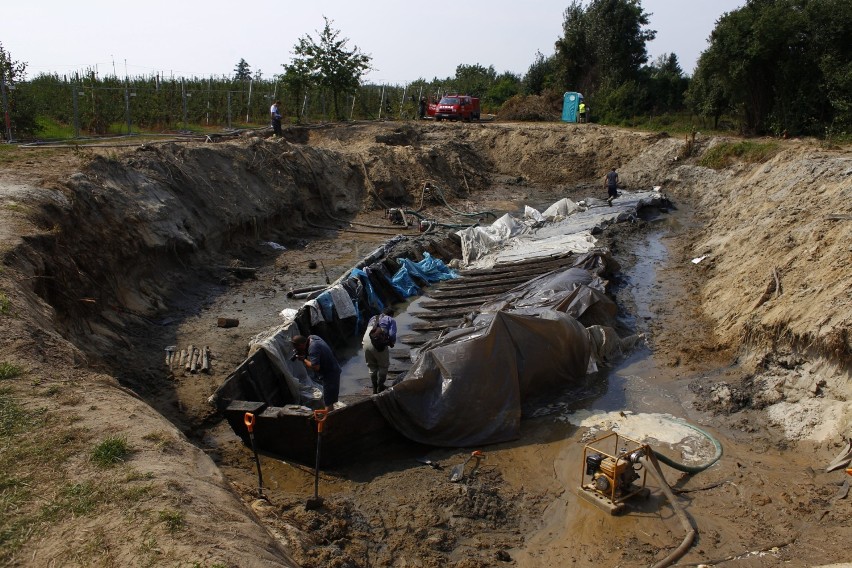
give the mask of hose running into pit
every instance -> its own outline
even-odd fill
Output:
[[[496,219],[497,218],[496,214],[488,210],[469,213],[457,210],[450,205],[446,199],[441,189],[431,180],[425,182],[421,192],[420,204],[415,211],[419,213],[423,208],[425,194],[427,189],[433,189],[436,193],[446,208],[457,215],[465,217],[485,217],[490,216]]]
[[[639,462],[643,464],[658,481],[663,492],[666,496],[686,533],[685,537],[679,546],[667,556],[652,566],[652,568],[664,568],[670,566],[684,555],[691,546],[697,535],[697,530],[677,501],[660,468],[657,458],[657,453],[652,450],[646,455],[640,458]]]

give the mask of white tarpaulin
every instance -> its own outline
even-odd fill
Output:
[[[551,205],[543,214],[526,205],[523,219],[516,220],[507,214],[496,221],[489,227],[472,227],[456,233],[462,240],[463,261],[468,268],[489,268],[495,265],[533,258],[543,258],[568,253],[583,254],[595,247],[596,239],[592,236],[609,224],[628,221],[636,217],[638,210],[643,207],[660,203],[666,198],[656,191],[632,192],[622,191],[610,206],[606,201],[590,198],[578,204],[564,198]]]

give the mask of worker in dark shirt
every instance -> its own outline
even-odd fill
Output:
[[[618,195],[617,189],[618,185],[618,174],[614,166],[606,175],[604,184],[608,192],[607,202],[612,206],[612,202]]]
[[[326,410],[331,411],[339,396],[341,369],[330,347],[321,337],[314,335],[305,336],[297,335],[292,338],[291,342],[296,352],[295,358],[303,362],[306,368],[314,372],[318,380],[323,386],[323,400]]]

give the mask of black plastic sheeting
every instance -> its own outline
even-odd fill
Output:
[[[606,280],[600,276],[611,268],[605,255],[595,253],[580,257],[573,267],[552,272],[514,289],[485,308],[468,327],[457,329],[424,345],[414,365],[400,382],[374,399],[385,418],[406,437],[417,442],[436,446],[467,447],[516,439],[519,435],[522,405],[527,397],[563,389],[579,382],[594,366],[592,341],[582,319],[590,319],[587,325],[613,325],[616,306],[605,294]]]

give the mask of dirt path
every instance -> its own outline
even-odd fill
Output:
[[[765,164],[737,164],[718,172],[677,160],[683,142],[674,139],[597,127],[581,129],[562,125],[387,125],[292,130],[286,143],[248,139],[211,148],[156,147],[120,154],[27,157],[0,177],[3,259],[2,362],[14,369],[0,381],[4,452],[0,472],[4,524],[0,558],[11,565],[128,565],[282,565],[292,556],[302,566],[649,565],[677,547],[684,532],[659,490],[628,515],[613,518],[578,500],[576,493],[584,443],[614,426],[629,431],[661,413],[687,420],[718,437],[726,452],[717,465],[691,478],[665,470],[700,535],[682,562],[758,566],[811,566],[847,560],[850,499],[840,498],[842,475],[823,473],[848,427],[849,298],[840,287],[849,280],[848,173],[826,179],[822,172],[843,170],[849,155],[793,141]],[[253,503],[257,482],[252,454],[214,414],[206,399],[245,356],[248,339],[278,322],[280,310],[299,306],[286,291],[334,279],[385,237],[354,225],[337,234],[318,229],[343,219],[386,225],[380,210],[360,210],[384,200],[415,208],[425,179],[437,180],[457,208],[516,210],[523,204],[544,207],[563,195],[579,200],[598,191],[597,179],[616,160],[627,186],[663,185],[678,208],[671,213],[602,235],[624,268],[613,289],[625,328],[645,332],[648,345],[590,382],[598,385],[580,405],[558,398],[525,423],[520,441],[483,448],[487,457],[477,478],[452,484],[446,471],[472,451],[394,445],[350,466],[322,474],[325,510],[305,512],[303,503],[314,487],[311,470],[262,456],[270,503]],[[214,357],[210,375],[167,371],[163,347],[209,346]],[[103,468],[90,459],[106,437],[124,438],[130,450],[116,466]],[[773,267],[780,268],[784,294],[772,293],[759,305]],[[660,450],[678,458],[681,446],[665,444],[665,421],[658,424]],[[802,208],[798,185],[819,196]],[[444,466],[440,472],[415,461],[425,455]],[[446,215],[438,201],[425,204],[429,216]],[[219,328],[218,317],[239,318],[239,327]],[[43,487],[57,507],[49,506],[32,487]],[[700,142],[699,154],[720,141]]]

